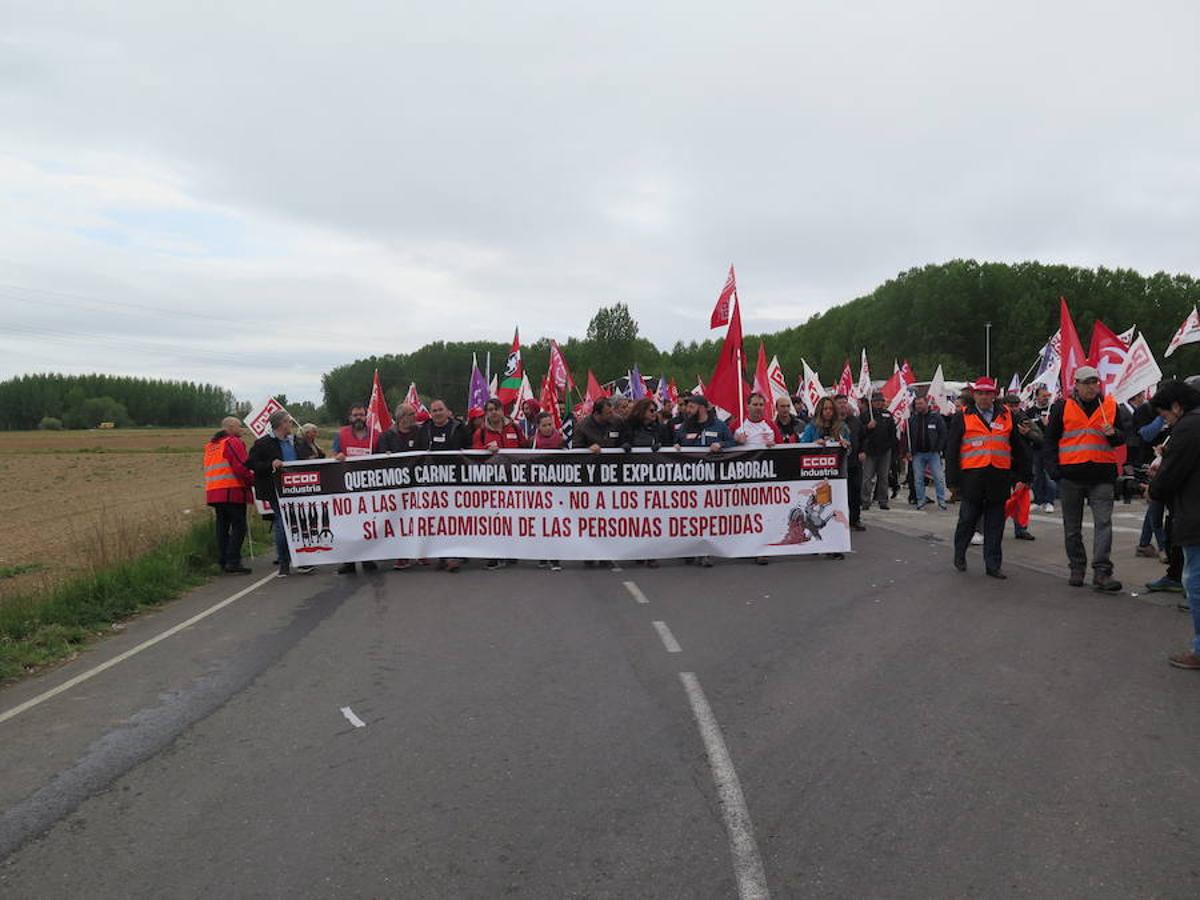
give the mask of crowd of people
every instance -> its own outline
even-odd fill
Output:
[[[964,391],[950,415],[934,410],[925,396],[915,396],[907,422],[897,423],[881,391],[855,402],[843,393],[821,399],[809,415],[801,398],[748,396],[744,419],[732,431],[702,395],[683,395],[675,409],[661,409],[655,398],[599,398],[577,416],[563,406],[555,415],[531,401],[513,419],[495,397],[460,420],[441,398],[431,402],[423,422],[409,402],[396,406],[393,426],[380,434],[369,428],[366,405],[352,406],[329,451],[336,460],[375,453],[513,449],[706,448],[710,451],[815,442],[841,446],[846,450],[850,529],[865,531],[861,513],[875,505],[886,511],[903,489],[915,509],[959,507],[952,565],[965,573],[969,546],[981,545],[985,575],[1004,580],[1002,541],[1008,517],[1014,518],[1014,537],[1034,541],[1027,513],[1011,510],[1014,495],[1028,489],[1032,505],[1048,513],[1060,506],[1069,585],[1086,585],[1089,559],[1083,536],[1085,506],[1092,511],[1091,588],[1104,594],[1122,591],[1112,560],[1112,515],[1118,492],[1145,495],[1148,500],[1137,555],[1161,558],[1167,571],[1146,588],[1181,594],[1180,608],[1192,611],[1196,635],[1191,650],[1169,657],[1174,666],[1200,670],[1200,601],[1200,560],[1200,389],[1186,382],[1165,382],[1151,398],[1141,394],[1122,404],[1103,394],[1098,371],[1085,365],[1076,370],[1073,391],[1056,400],[1042,387],[1026,405],[1016,393],[1000,394],[993,379],[981,377]],[[288,461],[325,457],[314,425],[299,426],[282,409],[270,415],[270,430],[247,451],[240,438],[242,422],[228,417],[206,447],[204,464],[209,505],[215,509],[219,562],[227,573],[249,573],[240,559],[252,486],[264,503],[275,502],[273,472]],[[312,567],[292,567],[283,522],[276,516],[274,531],[279,576],[310,572]],[[464,559],[439,559],[435,565],[451,572],[461,569]],[[426,561],[397,560],[393,567],[402,570]],[[514,561],[492,559],[486,567],[499,568]],[[339,567],[341,575],[355,572],[354,562]],[[542,560],[538,565],[559,570],[558,561]],[[703,556],[690,562],[711,565]]]

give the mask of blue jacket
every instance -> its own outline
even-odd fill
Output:
[[[711,414],[707,421],[701,425],[693,419],[685,420],[676,427],[674,437],[675,443],[682,447],[708,447],[715,443],[720,443],[723,448],[728,448],[736,446],[736,441],[727,425]]]

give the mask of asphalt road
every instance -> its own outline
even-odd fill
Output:
[[[952,571],[945,538],[954,513],[929,514],[874,511],[848,559],[806,558],[773,563],[721,562],[711,571],[670,563],[657,570],[466,570],[456,576],[427,570],[272,580],[187,628],[0,722],[0,895],[7,897],[564,897],[730,897],[766,889],[775,897],[1195,897],[1200,888],[1200,674],[1169,669],[1164,655],[1185,645],[1191,621],[1160,596],[1102,595],[1065,586],[1060,540],[1050,519],[1035,524],[1036,544],[1006,542],[1008,582]],[[222,580],[130,625],[65,667],[0,691],[0,716],[140,645],[255,581]],[[1132,537],[1120,532],[1118,576],[1157,577],[1161,565],[1129,560]]]

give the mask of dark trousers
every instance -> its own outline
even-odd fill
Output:
[[[1168,565],[1166,577],[1175,581],[1182,581],[1184,558],[1182,547],[1178,546],[1171,538],[1171,533],[1173,524],[1171,516],[1168,515],[1166,521],[1166,531],[1168,551]]]
[[[861,466],[847,468],[847,491],[848,497],[849,519],[851,525],[859,524],[861,516],[862,494],[862,482],[863,472]]]
[[[247,531],[246,505],[238,503],[216,503],[211,505],[215,513],[216,538],[219,564],[222,568],[238,567],[241,563],[242,555],[241,550]]]
[[[1002,563],[1002,541],[1004,533],[1005,519],[1004,502],[985,504],[962,498],[959,505],[959,516],[954,537],[954,553],[957,560],[964,560],[978,521],[982,518],[984,544],[983,549],[985,568],[989,571],[1000,570]]]

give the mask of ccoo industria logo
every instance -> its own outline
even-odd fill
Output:
[[[800,461],[800,473],[802,477],[815,478],[837,477],[839,473],[839,457],[836,453],[824,454],[817,453],[803,456]]]
[[[320,477],[318,472],[312,471],[290,472],[286,471],[281,474],[281,483],[282,493],[289,495],[320,493]]]

